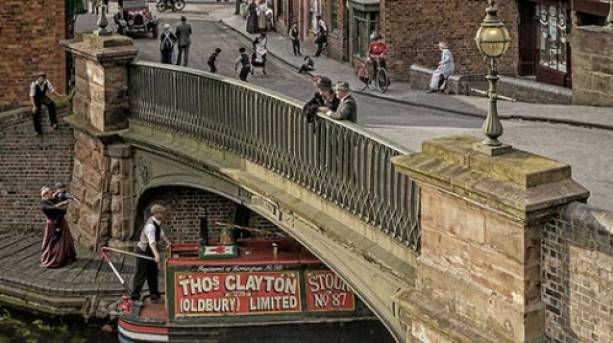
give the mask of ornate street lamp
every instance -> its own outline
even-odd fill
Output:
[[[503,134],[503,128],[498,116],[497,105],[497,99],[513,100],[497,95],[496,83],[499,79],[497,69],[497,59],[501,57],[509,47],[510,39],[509,34],[497,14],[498,9],[493,0],[488,0],[489,6],[486,10],[486,16],[476,34],[475,40],[479,50],[489,61],[489,71],[486,77],[489,84],[489,90],[486,92],[479,92],[488,96],[490,105],[486,120],[482,128],[483,133],[487,138],[479,145],[474,148],[492,155],[496,155],[504,153],[510,150],[510,146],[501,144],[497,139]]]

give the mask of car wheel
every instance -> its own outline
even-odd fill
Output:
[[[178,0],[174,2],[174,7],[176,11],[182,11],[185,7],[186,4],[185,3],[183,0]]]

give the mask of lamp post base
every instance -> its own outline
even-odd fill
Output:
[[[497,156],[505,154],[510,152],[513,150],[511,145],[503,144],[497,145],[495,146],[483,144],[482,142],[478,142],[480,143],[475,143],[473,146],[473,150],[477,151],[484,154],[491,156]]]

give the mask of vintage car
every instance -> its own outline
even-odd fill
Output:
[[[159,30],[158,28],[159,20],[153,16],[149,9],[147,0],[118,0],[119,10],[113,17],[117,28],[117,32],[121,34],[142,33],[152,33],[153,38],[157,38]]]

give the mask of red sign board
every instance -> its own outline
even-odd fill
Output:
[[[306,277],[306,302],[308,311],[353,311],[355,308],[355,298],[353,293],[342,279],[332,271],[328,270],[319,270],[317,271],[308,271],[305,273]]]
[[[301,312],[299,271],[281,271],[279,272],[245,272],[229,273],[179,272],[175,274],[175,316],[213,316],[244,315]]]

